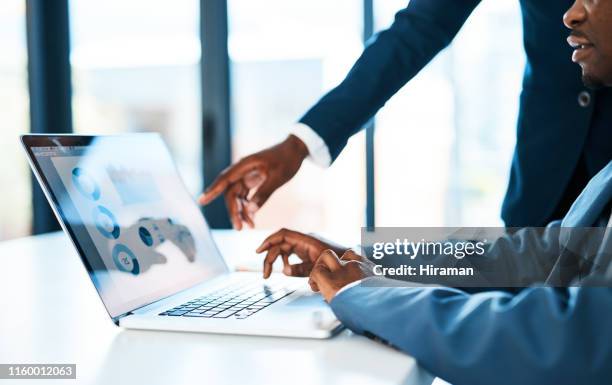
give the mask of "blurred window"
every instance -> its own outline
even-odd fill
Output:
[[[515,0],[502,0],[480,4],[454,42],[402,90],[379,113],[376,120],[376,225],[498,225],[501,202],[506,188],[512,151],[524,57],[521,44],[521,23],[519,5]],[[170,8],[166,2],[137,0],[126,3],[115,0],[99,3],[83,0],[71,0],[71,23],[75,132],[159,131],[166,138],[192,191],[200,189],[200,142],[198,2],[194,0],[175,1]],[[362,0],[314,1],[307,2],[228,0],[232,109],[232,145],[233,161],[283,139],[299,117],[327,91],[340,82],[362,50],[363,4]],[[290,227],[305,231],[354,231],[364,223],[365,193],[364,136],[362,132],[350,140],[346,149],[328,171],[306,162],[298,176],[272,196],[256,218],[259,228]],[[375,31],[389,26],[396,12],[407,5],[407,0],[375,0]],[[140,16],[146,8],[146,18]]]
[[[1,192],[0,209],[0,239],[6,239],[27,235],[31,230],[31,183],[29,169],[25,156],[19,144],[18,135],[29,132],[29,99],[27,79],[27,60],[25,0],[3,0],[0,10],[0,52],[4,53],[0,57],[0,116],[2,120],[0,132],[0,151],[2,162],[0,169],[0,188]]]
[[[102,1],[70,0],[71,56],[73,83],[73,99],[74,129],[75,133],[100,134],[152,131],[159,132],[168,144],[189,189],[194,194],[201,190],[201,165],[200,47],[199,30],[199,0],[179,0],[170,2],[158,0],[108,0]]]
[[[507,186],[511,159],[515,141],[515,129],[524,60],[519,2],[515,0],[496,0],[482,3],[475,11],[449,48],[436,57],[427,67],[396,94],[377,116],[375,140],[376,196],[376,226],[496,226],[501,224],[500,213],[501,205]],[[375,5],[375,22],[377,31],[390,25],[396,12],[406,6],[406,0],[376,0]]]
[[[269,0],[263,1],[241,0],[228,0],[229,26],[229,51],[231,62],[232,128],[233,161],[284,139],[292,126],[310,106],[326,92],[341,81],[362,51],[362,0],[319,0],[303,1]],[[256,216],[256,223],[259,228],[275,229],[281,227],[320,232],[332,231],[336,234],[345,231],[359,234],[359,227],[363,225],[365,213],[365,189],[364,136],[362,132],[354,137],[330,169],[321,169],[307,161],[294,179],[274,194]]]

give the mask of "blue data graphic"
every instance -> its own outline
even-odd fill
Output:
[[[98,240],[102,254],[107,256],[107,267],[131,275],[141,275],[147,272],[154,266],[168,263],[167,254],[172,255],[178,251],[190,262],[195,262],[196,247],[193,235],[188,228],[168,217],[143,217],[126,226],[120,224],[121,210],[130,211],[129,205],[149,203],[160,200],[160,196],[153,177],[146,171],[118,166],[98,167],[107,172],[99,176],[99,180],[83,166],[72,166],[68,175],[77,194],[85,198],[79,202],[86,214],[89,209],[90,220],[85,222],[90,224],[91,233]],[[119,196],[121,202],[115,202],[115,196]],[[106,176],[112,184],[106,183]],[[110,194],[113,189],[116,194]],[[173,247],[179,250],[173,251]]]
[[[85,197],[90,200],[97,201],[100,197],[101,193],[100,188],[93,178],[86,173],[81,167],[77,167],[72,170],[71,176],[73,184],[78,191]]]
[[[138,231],[139,233],[140,238],[145,245],[149,247],[153,246],[154,241],[152,236],[150,232],[144,227],[140,227]]]
[[[115,264],[119,270],[137,275],[140,273],[140,269],[138,261],[136,257],[132,251],[125,245],[121,244],[118,244],[114,246],[112,253],[112,257]]]
[[[94,220],[95,225],[98,230],[105,238],[112,239],[118,239],[120,235],[120,228],[113,213],[105,207],[101,206],[97,206],[94,210],[93,214]]]

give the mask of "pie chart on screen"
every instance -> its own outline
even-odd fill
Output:
[[[76,189],[85,197],[90,200],[97,201],[100,197],[100,189],[98,185],[92,177],[80,167],[77,167],[72,170],[72,181]]]
[[[109,239],[118,239],[120,234],[120,229],[118,225],[115,217],[112,212],[103,206],[98,206],[94,209],[93,216],[95,225],[100,234]]]
[[[125,245],[121,244],[117,244],[113,249],[112,254],[113,260],[116,266],[120,271],[132,273],[134,275],[138,275],[140,271],[139,264],[136,257],[132,251]]]

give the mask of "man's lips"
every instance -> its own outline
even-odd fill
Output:
[[[594,46],[588,39],[580,36],[570,35],[567,39],[568,44],[573,48],[574,48],[574,52],[572,56],[572,60],[577,63],[585,59],[591,51]]]
[[[579,49],[589,47],[594,45],[587,39],[583,37],[573,36],[575,35],[570,35],[567,39],[568,44],[573,48],[575,49]]]

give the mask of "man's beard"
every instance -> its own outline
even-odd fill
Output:
[[[599,89],[604,87],[605,85],[604,81],[596,77],[586,74],[583,73],[582,78],[582,80],[585,86],[590,89],[595,90]]]

